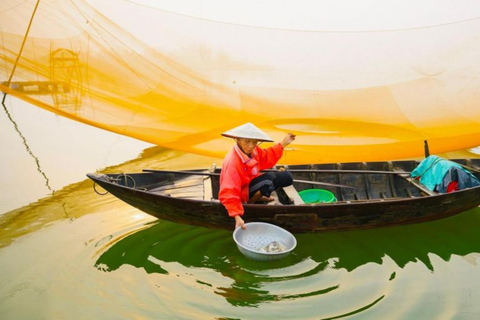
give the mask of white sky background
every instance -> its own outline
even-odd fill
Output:
[[[145,5],[177,13],[217,21],[246,25],[285,29],[302,30],[343,31],[362,31],[398,29],[427,26],[452,22],[479,17],[480,13],[480,1],[476,0],[315,0],[244,0],[240,1],[212,0],[123,0],[123,1]],[[118,1],[109,0],[105,1],[87,0],[96,7],[107,7]]]
[[[418,33],[416,28],[448,24],[480,17],[480,0],[364,0],[249,0],[239,1],[203,0],[106,0],[100,1],[86,0],[94,7],[142,41],[186,65],[213,82],[255,86],[332,90],[370,87],[406,81],[442,72],[453,66],[453,58],[448,57],[448,52],[460,51],[462,45],[478,34],[478,30],[467,24],[455,25],[447,31],[420,29]],[[213,57],[224,54],[232,61],[254,66],[261,66],[277,71],[263,72],[261,76],[254,72],[235,71],[231,65],[223,65],[221,61],[211,61],[197,48],[207,48]],[[152,7],[190,17],[225,23],[221,28],[216,24],[198,24],[191,20],[175,19],[176,15],[162,14],[155,10],[142,10],[142,16],[132,14],[137,6]],[[415,34],[395,32],[383,35],[375,31],[406,30],[415,29]],[[274,29],[298,31],[321,31],[317,32],[291,32],[275,33]],[[238,25],[265,28],[269,29],[243,28]]]

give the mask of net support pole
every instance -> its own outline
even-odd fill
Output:
[[[10,87],[10,84],[14,74],[19,60],[21,56],[28,36],[33,20],[34,17],[36,13],[40,0],[37,0],[37,1],[32,14],[23,40],[18,54],[15,61],[12,71],[7,82],[7,87]],[[4,94],[2,101],[2,105],[5,101],[5,100],[7,93],[4,93]]]
[[[429,157],[430,155],[429,149],[428,142],[427,140],[424,140],[424,148],[425,158]]]

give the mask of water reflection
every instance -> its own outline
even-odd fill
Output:
[[[300,266],[308,256],[293,254],[282,260],[268,263],[248,260],[238,251],[233,241],[231,232],[220,230],[211,230],[193,226],[179,225],[163,221],[157,221],[147,228],[119,240],[109,247],[98,259],[94,265],[100,270],[110,272],[117,270],[123,265],[127,264],[143,269],[148,273],[157,273],[167,275],[177,272],[178,268],[171,263],[180,263],[194,274],[196,270],[206,268],[221,276],[222,282],[224,277],[230,279],[228,287],[218,282],[218,278],[204,279],[200,272],[195,280],[198,284],[212,288],[214,293],[226,299],[232,306],[256,306],[264,302],[286,300],[325,294],[336,289],[338,285],[296,294],[286,292],[276,293],[265,289],[265,284],[292,282],[316,274],[324,269],[329,264],[325,262],[319,263],[304,262],[312,269],[306,270]]]
[[[338,261],[335,265],[336,268],[344,268],[351,271],[362,265],[372,262],[380,264],[386,255],[394,261],[398,267],[403,268],[409,263],[421,263],[431,271],[436,271],[431,259],[431,255],[435,255],[448,262],[453,255],[465,256],[471,253],[480,253],[480,235],[477,230],[480,226],[480,207],[450,218],[432,222],[412,225],[403,227],[388,228],[340,233],[331,233],[327,235],[304,235],[301,239],[313,242],[317,241],[318,250],[311,253],[311,257],[317,261],[325,261],[332,257],[338,257]]]
[[[372,270],[372,264],[387,268],[381,272],[383,286],[396,280],[398,274],[409,264],[421,265],[430,272],[436,272],[435,256],[447,263],[454,256],[466,257],[471,254],[480,253],[480,235],[477,231],[480,226],[480,209],[475,209],[454,217],[434,222],[406,226],[358,231],[297,235],[298,245],[294,252],[285,259],[271,262],[260,262],[248,260],[236,248],[230,232],[221,230],[213,230],[161,221],[157,221],[149,225],[145,229],[113,241],[104,250],[95,262],[95,267],[99,270],[113,273],[126,264],[142,269],[146,272],[167,275],[175,274],[178,270],[174,263],[179,263],[188,269],[198,285],[211,288],[214,294],[223,297],[232,306],[258,306],[265,303],[289,300],[319,299],[323,296],[335,294],[340,288],[352,286],[350,273],[355,274],[355,270],[365,267]],[[372,307],[384,298],[385,294],[367,294],[369,300],[356,309],[347,311],[344,315],[360,312]],[[221,276],[222,282],[216,277],[205,279],[202,272],[197,271],[207,269]],[[225,277],[231,280],[225,285]]]
[[[24,207],[0,215],[0,310],[5,319],[32,318],[114,318],[237,319],[268,318],[311,319],[357,317],[365,319],[398,319],[467,318],[480,314],[476,301],[480,301],[480,236],[476,232],[480,226],[480,208],[450,218],[428,223],[390,228],[335,233],[297,234],[298,245],[292,254],[282,260],[264,263],[248,260],[238,251],[232,238],[232,231],[214,230],[156,220],[123,203],[111,195],[99,196],[92,190],[93,183],[86,179],[59,189],[55,194]],[[136,172],[146,168],[165,169],[208,168],[214,160],[155,147],[145,150],[140,158],[101,170],[105,172]],[[9,197],[15,192],[23,194],[26,190],[9,186]],[[48,167],[52,160],[47,161],[39,154],[42,163]],[[35,171],[26,176],[27,181],[38,175]],[[59,175],[57,170],[45,170]]]

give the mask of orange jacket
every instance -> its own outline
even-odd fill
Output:
[[[228,211],[229,216],[233,217],[237,215],[243,215],[244,211],[242,203],[246,203],[249,198],[249,184],[252,179],[260,175],[260,170],[269,169],[276,165],[283,153],[283,146],[279,143],[271,147],[263,149],[258,146],[253,150],[251,158],[244,154],[236,144],[226,156],[223,162],[220,179],[219,199]]]

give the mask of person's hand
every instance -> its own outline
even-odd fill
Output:
[[[236,224],[235,225],[235,229],[239,227],[243,228],[241,229],[246,229],[245,223],[243,219],[242,219],[240,215],[236,215],[238,216],[235,216],[235,220]]]
[[[296,136],[296,135],[292,133],[288,133],[284,138],[281,143],[282,147],[284,148],[288,145],[295,140]]]

